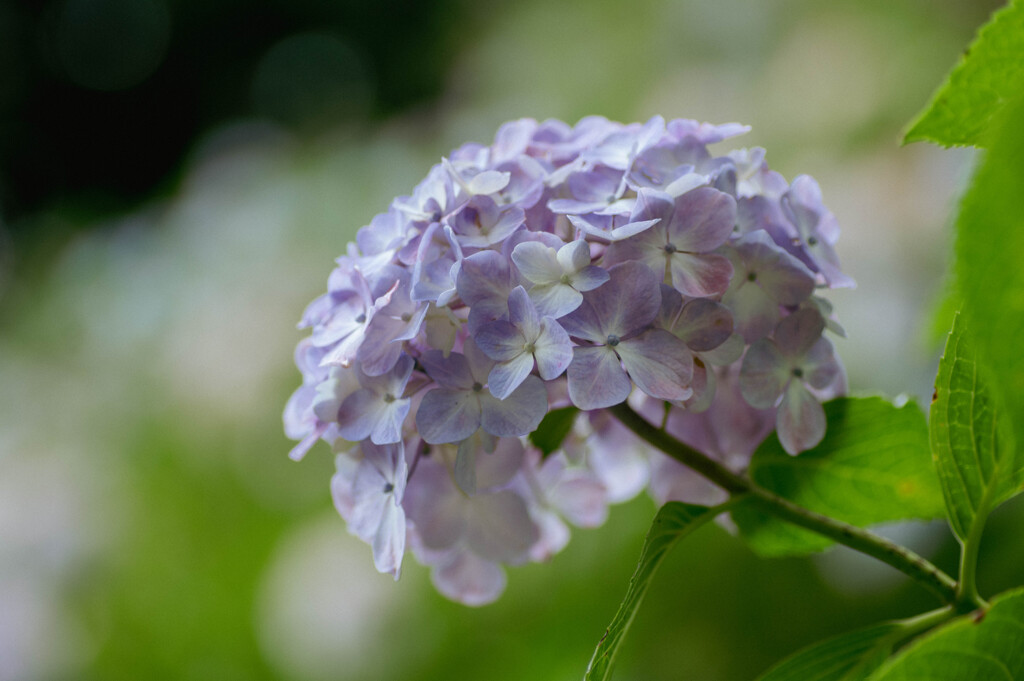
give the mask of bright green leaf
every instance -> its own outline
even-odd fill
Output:
[[[966,541],[974,522],[983,522],[989,510],[1019,491],[1020,471],[1012,472],[1013,451],[998,445],[996,412],[988,391],[980,376],[974,353],[964,332],[964,320],[958,315],[954,321],[937,374],[935,396],[931,407],[930,430],[933,455],[945,498],[951,526],[960,539]]]
[[[541,451],[545,457],[559,449],[572,428],[579,409],[573,406],[550,410],[544,417],[534,432],[529,435],[530,442]]]
[[[646,537],[638,565],[631,579],[625,596],[616,614],[596,648],[585,675],[585,681],[603,681],[610,678],[616,654],[637,612],[654,574],[664,557],[677,541],[709,521],[724,510],[725,505],[710,508],[670,501],[659,510]]]
[[[996,598],[984,616],[972,615],[961,617],[912,643],[870,677],[871,681],[1024,681],[1024,589],[1019,589]]]
[[[1009,5],[993,15],[991,21],[981,28],[976,39],[925,108],[911,125],[904,139],[906,143],[923,140],[929,140],[945,146],[968,145],[988,147],[994,122],[1000,111],[1019,91],[1024,78],[1024,3],[1013,0]]]
[[[992,401],[1002,406],[1003,418],[1000,433],[1000,459],[1006,457],[999,474],[1001,484],[1019,488],[1024,482],[1024,453],[1014,447],[1013,440],[1022,441],[1021,433],[1013,432],[1024,419],[1024,355],[1019,347],[1024,335],[1024,268],[1021,263],[1024,246],[1024,139],[1024,99],[1020,99],[1007,109],[997,138],[980,165],[963,200],[957,223],[956,278],[964,303],[963,319],[982,374],[986,379]]]
[[[783,660],[758,679],[758,681],[862,681],[885,661],[894,646],[895,638],[903,629],[896,623],[884,623],[831,638],[808,647]]]
[[[930,519],[943,515],[943,500],[931,461],[925,417],[914,402],[898,408],[881,397],[836,399],[824,405],[828,425],[824,440],[816,447],[794,457],[787,454],[775,436],[769,437],[753,455],[748,474],[758,485],[804,507],[860,527],[902,519]],[[742,534],[758,554],[769,556],[801,555],[824,549],[832,544],[831,540],[794,526],[759,508],[755,500],[736,509],[733,514]]]

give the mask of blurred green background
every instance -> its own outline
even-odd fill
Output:
[[[322,291],[333,260],[359,227],[411,188],[442,155],[462,141],[488,142],[502,121],[523,116],[574,120],[595,113],[626,122],[661,115],[754,125],[738,145],[767,147],[769,163],[787,177],[814,174],[844,230],[838,252],[859,288],[832,296],[849,338],[837,343],[854,390],[928,397],[939,349],[928,323],[947,265],[949,216],[970,169],[970,153],[898,144],[901,128],[923,103],[997,2],[938,0],[781,0],[429,2],[303,2],[57,0],[0,5],[0,559],[0,680],[204,680],[578,679],[625,589],[655,506],[645,497],[615,509],[604,528],[581,532],[548,564],[511,569],[508,591],[495,605],[473,610],[443,600],[410,556],[398,584],[374,571],[368,547],[349,536],[330,503],[331,455],[321,445],[301,465],[289,461],[279,413],[300,378],[290,360],[301,308]],[[760,561],[719,527],[708,527],[676,549],[656,579],[620,659],[616,679],[745,680],[806,643],[882,618],[908,616],[933,606],[930,596],[887,568],[841,550],[807,560]],[[986,595],[1021,581],[1021,499],[996,513],[982,555],[981,588]],[[942,522],[884,529],[953,571],[957,549]]]

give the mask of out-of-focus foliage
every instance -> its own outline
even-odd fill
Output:
[[[967,615],[914,642],[870,677],[870,681],[916,681],[922,679],[938,681],[958,681],[962,679],[1004,679],[1014,681],[1024,678],[1024,648],[1021,644],[1021,633],[1024,628],[1024,590],[1017,589],[994,599],[989,610],[985,614]]]
[[[946,146],[962,145],[988,147],[994,124],[998,124],[998,115],[1003,106],[1015,98],[1024,83],[1024,61],[1020,58],[1024,50],[1024,3],[1013,0],[995,15],[979,32],[977,39],[965,52],[960,62],[911,126],[904,138],[905,143],[926,140]]]
[[[884,623],[838,636],[807,648],[781,662],[757,681],[858,681],[882,664],[890,653],[893,645],[892,636],[901,629],[895,623]]]
[[[618,611],[598,644],[585,676],[586,681],[604,681],[610,679],[616,656],[648,589],[652,578],[668,552],[682,539],[718,515],[714,509],[676,502],[669,502],[659,509],[647,534],[636,570],[630,580],[628,590]]]

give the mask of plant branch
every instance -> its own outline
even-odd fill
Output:
[[[661,451],[733,494],[748,493],[766,511],[782,519],[828,538],[881,561],[902,572],[935,593],[943,601],[950,604],[962,602],[962,596],[958,594],[957,583],[947,574],[925,559],[909,549],[871,532],[802,507],[757,485],[746,477],[737,474],[702,453],[652,425],[623,402],[610,408],[612,414],[636,435]],[[970,605],[979,606],[983,604],[971,601]]]

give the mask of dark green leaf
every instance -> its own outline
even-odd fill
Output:
[[[722,507],[710,508],[674,502],[669,502],[659,510],[646,537],[638,565],[631,579],[625,596],[616,614],[596,648],[585,675],[585,681],[602,681],[610,679],[615,657],[648,588],[652,577],[665,556],[677,541],[712,519],[722,511]]]
[[[570,406],[549,411],[544,417],[534,432],[530,434],[529,438],[533,445],[540,449],[545,457],[559,449],[572,428],[579,409],[574,406]]]
[[[978,36],[929,103],[911,125],[904,142],[929,140],[945,146],[964,145],[989,146],[993,125],[1000,111],[1019,91],[1024,79],[1024,5],[1014,0],[1008,6],[993,15],[992,20],[980,30]]]
[[[836,399],[824,405],[828,425],[824,440],[818,446],[795,457],[787,454],[775,435],[770,437],[755,451],[748,474],[759,485],[801,506],[860,527],[888,521],[912,518],[929,519],[943,515],[943,501],[931,461],[925,417],[914,402],[898,408],[881,397]],[[743,535],[758,554],[769,556],[800,555],[821,550],[831,545],[833,541],[792,525],[759,508],[756,501],[737,508],[733,515]]]
[[[932,449],[952,528],[961,540],[966,540],[974,522],[983,522],[988,513],[995,505],[1019,492],[1020,471],[1012,471],[1013,451],[999,445],[995,407],[982,380],[969,339],[965,336],[963,319],[958,315],[954,321],[937,374],[935,394],[931,408],[930,431]]]
[[[957,223],[956,278],[964,303],[962,316],[982,375],[990,392],[990,400],[1001,407],[999,449],[1001,485],[1019,489],[1024,482],[1024,453],[1014,447],[1014,440],[1021,441],[1021,432],[1013,432],[1024,419],[1024,354],[1019,346],[1024,334],[1024,270],[1021,260],[1024,249],[1024,141],[1024,98],[1008,108],[997,140],[980,165],[963,200]]]
[[[996,597],[987,613],[961,617],[914,642],[885,664],[869,678],[873,681],[1024,681],[1024,588]]]
[[[885,623],[855,631],[823,641],[797,652],[768,671],[757,681],[862,681],[885,661],[895,643],[894,636],[902,630],[898,624]]]

